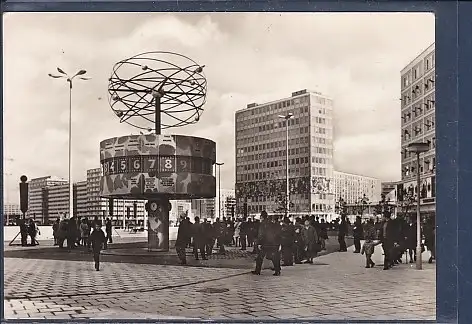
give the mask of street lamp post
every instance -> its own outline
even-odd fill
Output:
[[[69,218],[73,216],[73,185],[71,173],[72,159],[71,160],[72,154],[72,89],[72,85],[74,78],[78,77],[82,80],[88,80],[91,78],[81,77],[86,74],[86,70],[79,70],[76,74],[71,77],[61,69],[57,67],[57,71],[61,74],[57,75],[49,73],[48,76],[56,79],[61,78],[65,78],[69,85],[69,117],[68,152],[68,162],[69,198]]]
[[[421,271],[422,267],[422,263],[421,234],[421,216],[420,211],[421,207],[420,202],[421,197],[420,196],[420,153],[427,152],[429,149],[429,144],[421,142],[416,142],[408,145],[408,151],[416,153],[417,175],[417,211],[416,209],[417,215],[417,239],[416,256],[417,254],[416,261],[416,269]]]
[[[219,219],[221,220],[221,171],[220,173],[221,169],[220,167],[225,164],[223,163],[216,162],[215,165],[218,166],[218,172],[219,186],[218,184],[219,189],[218,196],[219,196],[218,201],[218,210],[219,208],[218,215]]]
[[[288,217],[289,215],[289,210],[290,204],[289,200],[290,196],[289,187],[289,130],[288,128],[289,120],[294,117],[293,113],[289,113],[286,115],[279,115],[278,117],[283,119],[285,120],[286,128],[286,203],[286,215],[284,216]]]

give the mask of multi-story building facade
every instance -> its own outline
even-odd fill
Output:
[[[87,211],[89,216],[93,217],[97,216],[102,219],[109,218],[112,220],[112,224],[117,227],[141,226],[144,227],[146,223],[145,220],[145,201],[141,200],[131,200],[113,199],[113,211],[111,216],[110,204],[109,200],[101,197],[100,194],[100,181],[102,174],[102,168],[87,169]]]
[[[216,218],[215,207],[215,198],[212,198],[208,199],[194,199],[191,201],[191,205],[192,215],[197,216],[202,219],[214,219]]]
[[[170,202],[172,207],[170,212],[169,215],[169,225],[171,226],[175,226],[178,222],[181,216],[189,217],[193,222],[195,216],[199,216],[197,215],[193,215],[192,212],[192,201],[190,200],[173,200],[171,201]]]
[[[233,217],[232,208],[236,206],[235,191],[234,189],[220,189],[222,190],[217,190],[215,200],[215,217],[227,218],[228,217]],[[236,210],[234,215],[236,217]]]
[[[435,214],[435,186],[436,182],[435,171],[435,148],[436,144],[435,129],[435,44],[432,44],[401,71],[401,142],[402,150],[401,154],[402,176],[402,181],[397,187],[397,197],[400,202],[406,201],[408,196],[415,197],[419,192],[421,199],[421,209],[423,214]],[[419,171],[417,166],[416,154],[408,152],[408,145],[414,142],[424,142],[429,144],[429,151],[421,154]],[[420,175],[422,185],[417,189],[416,178],[418,171]]]
[[[4,225],[14,225],[16,220],[22,216],[22,213],[20,209],[20,205],[18,204],[5,203],[3,206]]]
[[[29,180],[28,191],[28,208],[27,217],[35,219],[43,223],[47,223],[49,218],[48,195],[47,188],[51,186],[60,185],[66,185],[69,183],[65,180],[60,178],[49,176],[44,177],[36,178]],[[68,208],[66,211],[68,212]]]
[[[74,184],[73,193],[74,193],[74,197],[73,201],[74,205],[74,214],[78,217],[87,217],[89,216],[88,211],[88,195],[87,188],[88,190],[87,181],[82,181]]]
[[[348,204],[355,204],[364,199],[364,195],[367,202],[377,204],[381,199],[381,180],[376,178],[343,172],[334,171],[334,178],[335,182],[334,189],[335,195],[337,202],[341,199]]]
[[[294,118],[288,120],[288,146],[290,194],[290,215],[313,214],[323,216],[334,213],[333,162],[333,99],[319,93],[303,90],[292,93],[290,97],[263,104],[250,104],[244,109],[237,111],[235,116],[236,180],[236,193],[237,215],[246,214],[254,216],[264,210],[271,214],[285,213],[286,179],[286,120],[280,117],[292,113]]]
[[[100,197],[100,181],[102,173],[102,169],[100,168],[89,169],[86,173],[87,177],[87,193],[88,199],[87,210],[89,215],[93,217],[96,216],[103,216],[103,210],[107,210],[107,204],[106,200]]]
[[[87,208],[89,216],[93,217],[97,216],[102,219],[110,218],[114,227],[144,226],[145,222],[145,201],[141,201],[114,199],[112,204],[113,210],[111,213],[109,200],[101,197],[100,194],[100,182],[102,174],[102,168],[87,169],[87,191],[88,203]]]

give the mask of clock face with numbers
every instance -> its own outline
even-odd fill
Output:
[[[158,208],[158,204],[156,202],[152,202],[150,205],[151,212],[152,211],[156,211]]]

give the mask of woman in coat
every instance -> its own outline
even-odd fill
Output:
[[[306,252],[306,256],[307,260],[306,263],[313,263],[313,258],[316,257],[316,256],[319,251],[319,239],[315,228],[311,225],[309,220],[305,220],[305,225],[303,229],[302,234],[305,246]]]

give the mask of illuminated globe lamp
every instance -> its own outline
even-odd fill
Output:
[[[101,197],[114,199],[147,200],[146,209],[148,216],[148,251],[169,251],[169,213],[171,209],[170,200],[183,200],[209,198],[214,198],[216,194],[216,180],[212,172],[216,159],[216,145],[214,141],[204,138],[172,134],[162,134],[162,130],[180,127],[198,122],[201,116],[205,102],[207,85],[202,66],[185,56],[170,52],[146,52],[116,63],[109,81],[108,91],[110,107],[122,123],[127,123],[141,130],[140,135],[128,135],[106,139],[100,143],[100,159],[103,173],[100,184]]]

